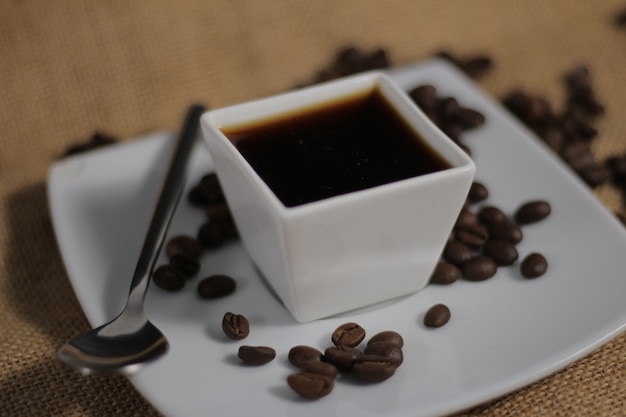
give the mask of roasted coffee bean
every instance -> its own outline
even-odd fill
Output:
[[[464,131],[462,125],[452,120],[447,120],[443,119],[445,120],[439,123],[440,129],[451,139],[458,144]]]
[[[485,55],[477,55],[466,58],[460,58],[447,51],[439,51],[436,56],[447,60],[456,66],[472,78],[479,78],[488,72],[491,68],[493,64],[491,58]]]
[[[380,342],[368,343],[364,351],[364,355],[375,355],[385,357],[393,361],[396,366],[400,366],[403,361],[403,353],[402,349],[395,344],[387,342],[382,341]]]
[[[85,141],[80,142],[72,145],[67,148],[63,156],[68,156],[82,153],[105,146],[114,144],[118,142],[118,138],[115,137],[102,132],[96,131],[92,136]]]
[[[343,345],[353,347],[357,346],[365,337],[366,333],[365,329],[360,326],[358,323],[349,322],[341,325],[336,329],[334,331],[331,336],[332,343],[337,346]]]
[[[492,259],[483,255],[479,255],[464,263],[461,268],[463,277],[467,280],[472,281],[482,281],[493,277],[497,271],[497,263]]]
[[[443,285],[447,285],[451,284],[455,282],[459,279],[461,273],[458,267],[448,262],[440,261],[436,266],[430,279],[430,283],[434,284]]]
[[[206,215],[210,220],[218,222],[227,221],[232,221],[232,214],[228,206],[225,202],[220,202],[218,203],[214,203],[207,205],[205,211]]]
[[[535,223],[544,219],[550,215],[551,211],[551,205],[546,201],[540,200],[532,201],[525,203],[518,208],[514,216],[515,221],[519,224],[525,225],[526,224]]]
[[[204,207],[209,204],[224,201],[224,197],[222,189],[216,174],[214,173],[208,173],[203,176],[198,183],[190,191],[188,195],[188,200],[192,205]]]
[[[386,380],[393,376],[397,367],[394,362],[394,361],[386,357],[374,355],[366,355],[364,354],[353,363],[351,370],[351,374],[361,379],[372,382],[381,382]]]
[[[456,240],[451,240],[446,243],[443,252],[443,258],[449,262],[455,265],[461,265],[471,259],[475,255],[472,251],[468,246],[461,242]]]
[[[213,249],[219,247],[223,243],[224,239],[220,223],[212,220],[209,220],[201,225],[198,232],[197,239],[200,244],[204,247]]]
[[[337,369],[342,371],[349,370],[356,359],[362,355],[362,352],[356,348],[343,345],[326,348],[324,355],[324,361],[333,364]]]
[[[580,169],[576,170],[577,173],[590,188],[595,188],[605,183],[609,180],[610,176],[608,169],[602,165],[595,163],[591,165],[584,167]]]
[[[626,28],[626,8],[624,8],[615,15],[614,22],[615,26],[624,29]]]
[[[504,222],[506,219],[506,215],[499,208],[492,206],[485,206],[479,210],[478,215],[479,222],[485,225],[489,226],[498,223]]]
[[[465,129],[472,129],[480,126],[484,124],[486,120],[485,116],[480,112],[471,108],[461,107],[458,113],[455,118]]]
[[[454,226],[455,229],[460,227],[477,225],[478,221],[478,216],[468,209],[462,209],[458,216]]]
[[[404,346],[404,341],[401,335],[397,332],[390,330],[382,331],[378,333],[373,336],[368,340],[367,345],[374,343],[383,342],[395,345],[401,348]]]
[[[173,292],[181,290],[184,287],[186,280],[184,273],[178,268],[172,265],[166,264],[158,267],[153,274],[153,279],[156,285],[164,290]]]
[[[287,383],[291,389],[304,398],[309,399],[319,399],[329,394],[333,390],[334,382],[332,378],[324,375],[313,373],[299,372],[301,373],[292,374],[287,377]]]
[[[494,260],[498,264],[496,265],[505,266],[512,265],[518,258],[518,252],[514,244],[507,240],[501,239],[491,239],[493,240],[488,240],[482,248],[483,254]]]
[[[409,95],[412,99],[420,108],[426,112],[430,112],[435,111],[438,101],[436,88],[431,85],[420,85],[409,91]]]
[[[276,352],[273,348],[265,346],[255,346],[241,345],[238,350],[238,356],[244,363],[257,366],[266,364],[272,361],[276,356]]]
[[[201,268],[201,264],[197,258],[186,253],[179,253],[175,254],[169,258],[169,264],[175,266],[183,272],[186,277],[191,277],[197,274]]]
[[[300,367],[301,372],[320,374],[335,379],[338,374],[338,368],[334,365],[328,362],[319,361],[315,360],[311,360],[303,363]]]
[[[438,328],[446,324],[450,320],[451,314],[450,309],[446,305],[442,304],[437,304],[429,308],[424,317],[424,325],[428,327],[434,328]]]
[[[199,258],[202,255],[203,249],[197,240],[189,236],[185,235],[178,235],[169,239],[166,244],[166,255],[171,258],[172,256],[182,254],[186,254],[191,256],[195,258]]]
[[[246,338],[249,334],[249,323],[246,317],[240,314],[236,314],[231,312],[227,312],[223,317],[222,324],[222,328],[227,337],[234,340],[240,340]]]
[[[520,271],[523,277],[530,279],[540,277],[547,271],[548,265],[546,258],[542,255],[538,253],[532,253],[525,257],[520,266]]]
[[[293,347],[289,350],[288,357],[288,361],[293,365],[299,368],[301,367],[303,363],[314,360],[319,361],[323,360],[323,354],[317,349],[313,347],[304,345],[298,345]]]
[[[235,291],[237,284],[235,280],[231,277],[223,274],[217,274],[215,275],[209,276],[201,280],[198,284],[197,291],[201,298],[208,299],[213,299],[223,297],[231,294]]]
[[[490,237],[496,239],[502,239],[507,240],[514,244],[517,244],[523,240],[523,234],[521,228],[516,224],[510,221],[505,221],[503,222],[496,223],[489,225],[488,229]]]
[[[468,199],[471,203],[475,203],[483,201],[487,199],[489,195],[488,189],[485,185],[480,182],[474,181],[471,185],[468,195]]]
[[[476,248],[480,247],[485,243],[488,238],[488,233],[487,229],[480,224],[476,223],[476,224],[466,226],[462,226],[455,229],[454,235],[456,240],[461,242],[472,248]]]

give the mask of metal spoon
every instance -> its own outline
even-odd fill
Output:
[[[140,368],[143,363],[156,359],[168,350],[168,342],[164,335],[150,322],[144,312],[143,304],[153,269],[163,244],[168,227],[183,189],[189,157],[193,148],[198,129],[200,116],[206,109],[200,105],[193,105],[189,109],[177,142],[139,258],[131,284],[128,300],[124,309],[117,318],[74,339],[60,348],[58,354],[61,361],[84,374],[97,373],[131,373]]]

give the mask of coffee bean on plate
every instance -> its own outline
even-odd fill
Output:
[[[477,215],[479,222],[485,225],[489,226],[498,223],[506,221],[506,216],[502,210],[494,206],[485,206],[479,210]]]
[[[187,253],[177,253],[170,257],[169,264],[174,266],[180,269],[184,274],[188,278],[193,276],[198,273],[201,267],[199,260],[195,257],[190,255]]]
[[[437,328],[441,327],[446,324],[450,320],[451,314],[450,309],[446,305],[442,304],[436,304],[429,308],[424,317],[423,323],[426,327]]]
[[[468,226],[466,227],[472,226],[478,223],[478,219],[477,215],[468,209],[462,209],[457,218],[454,227],[455,229],[461,227]]]
[[[202,255],[203,249],[197,240],[189,236],[185,235],[178,235],[169,239],[166,244],[166,255],[171,258],[172,256],[182,254],[187,254],[193,257],[198,258]]]
[[[514,216],[515,221],[519,224],[526,224],[535,223],[544,219],[550,215],[551,211],[551,205],[546,201],[540,200],[532,201],[525,203],[518,208]]]
[[[496,223],[489,225],[488,229],[490,237],[496,239],[502,239],[507,240],[514,244],[517,244],[522,241],[523,237],[523,233],[519,225],[513,222],[509,221],[502,222]]]
[[[323,355],[321,351],[313,347],[305,345],[298,345],[293,347],[289,350],[288,357],[288,361],[293,365],[300,368],[303,363],[309,361],[313,360],[320,361],[323,359]]]
[[[483,226],[477,223],[475,224],[457,227],[454,232],[455,239],[463,243],[472,248],[477,248],[482,246],[486,241],[488,237],[488,233],[487,229]]]
[[[469,247],[463,243],[457,240],[451,240],[446,243],[443,252],[443,258],[449,262],[455,265],[461,265],[471,259],[474,255],[473,251]]]
[[[546,258],[542,254],[536,253],[532,253],[525,257],[520,266],[520,271],[523,277],[530,279],[540,277],[547,271],[548,265]]]
[[[403,347],[404,343],[403,337],[395,331],[391,330],[382,331],[377,333],[368,340],[367,345],[379,342],[383,342],[393,344],[401,348]]]
[[[365,337],[366,333],[365,330],[358,323],[349,322],[341,325],[332,332],[331,339],[333,344],[337,346],[342,345],[353,347],[357,346]]]
[[[385,357],[393,361],[396,366],[400,366],[403,361],[403,352],[401,348],[395,344],[387,342],[382,341],[380,342],[368,343],[364,351],[364,355],[375,355]]]
[[[381,382],[386,380],[393,376],[397,367],[393,360],[383,356],[373,355],[368,355],[364,354],[355,360],[351,368],[351,374],[361,379],[371,382]]]
[[[257,366],[266,364],[272,361],[276,356],[276,352],[273,348],[266,346],[255,346],[243,345],[239,347],[238,356],[244,363]]]
[[[73,144],[66,149],[63,156],[68,156],[82,153],[105,146],[114,144],[118,142],[118,138],[108,134],[99,131],[95,131],[93,135],[86,140]]]
[[[314,373],[324,375],[333,379],[338,375],[338,368],[334,365],[330,363],[316,360],[313,360],[304,362],[300,367],[300,371],[308,373]]]
[[[362,355],[362,353],[359,349],[343,345],[338,346],[333,346],[326,349],[323,356],[325,361],[334,365],[337,369],[342,371],[349,370],[356,359]]]
[[[483,201],[487,199],[489,195],[488,190],[485,185],[480,182],[474,181],[471,185],[468,195],[468,199],[471,203],[475,203]]]
[[[462,275],[466,280],[473,281],[482,281],[493,277],[497,271],[497,263],[491,258],[483,255],[479,255],[465,262],[461,267]]]
[[[512,265],[518,258],[518,252],[514,244],[507,240],[501,239],[491,239],[486,242],[482,249],[483,254],[494,260],[498,265],[503,266]]]
[[[235,291],[237,284],[233,278],[227,275],[221,274],[214,274],[203,279],[198,283],[197,290],[201,298],[208,299],[220,298],[231,294]]]
[[[158,267],[153,274],[153,280],[157,286],[167,291],[173,292],[181,290],[184,286],[186,281],[186,277],[180,269],[172,265],[166,264]]]
[[[332,378],[324,375],[313,373],[299,372],[301,373],[292,374],[287,377],[287,383],[290,388],[304,398],[309,399],[319,399],[329,394],[333,390],[334,382]]]
[[[213,249],[218,247],[222,244],[224,240],[223,236],[222,229],[219,222],[213,220],[209,220],[202,224],[198,230],[197,239],[200,244],[204,247]]]
[[[240,314],[236,314],[231,312],[227,312],[223,317],[222,324],[222,328],[227,337],[234,340],[240,340],[246,338],[249,334],[250,326],[249,328],[249,323],[246,317]]]
[[[436,266],[430,279],[430,283],[435,284],[443,285],[447,285],[456,282],[460,277],[461,273],[458,267],[448,262],[444,261],[439,261]]]

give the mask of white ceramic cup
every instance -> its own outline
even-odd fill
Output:
[[[270,97],[207,112],[201,117],[202,128],[229,206],[232,212],[244,246],[264,277],[297,321],[306,322],[398,297],[417,291],[427,284],[464,202],[475,173],[475,165],[465,152],[436,127],[399,87],[381,72],[374,71]],[[302,111],[362,92],[377,90],[427,144],[449,163],[451,168],[291,207],[284,205],[223,132],[276,118],[295,111]]]

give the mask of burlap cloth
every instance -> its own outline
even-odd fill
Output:
[[[53,235],[45,188],[48,169],[69,144],[86,138],[99,128],[126,140],[150,130],[176,129],[187,104],[198,99],[216,107],[284,90],[313,77],[342,45],[354,44],[365,50],[386,47],[394,65],[421,59],[444,47],[465,56],[480,52],[491,54],[496,65],[479,83],[496,98],[518,86],[559,101],[563,96],[562,73],[580,63],[590,65],[594,86],[608,111],[599,124],[600,134],[594,145],[599,158],[626,150],[626,31],[613,25],[614,16],[626,3],[618,1],[418,1],[412,0],[356,1],[152,0],[141,1],[7,0],[0,2],[0,189],[2,196],[0,238],[0,416],[70,415],[158,415],[124,377],[83,377],[65,368],[55,359],[58,346],[89,327],[71,288]],[[558,373],[488,405],[481,406],[462,414],[474,416],[626,416],[626,335],[622,335]],[[601,186],[596,194],[613,211],[621,210],[620,194],[609,186]]]

